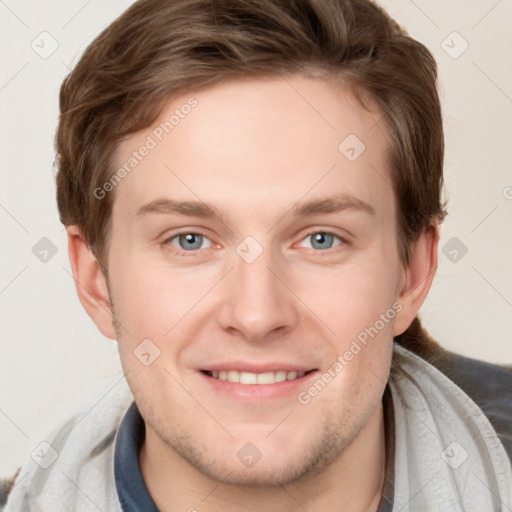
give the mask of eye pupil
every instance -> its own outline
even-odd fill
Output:
[[[202,235],[198,234],[190,233],[179,236],[179,243],[181,248],[185,250],[197,249],[201,247],[202,243]]]
[[[322,249],[329,248],[332,246],[333,240],[333,235],[326,233],[319,232],[314,234],[313,237],[312,247],[316,249]]]
[[[177,236],[180,248],[186,251],[196,250],[201,248],[203,244],[203,235],[196,233],[186,233]],[[309,235],[310,239],[312,240],[311,245],[312,248],[321,250],[330,249],[333,245],[335,237],[329,233],[323,232],[317,232]]]

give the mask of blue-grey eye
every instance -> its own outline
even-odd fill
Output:
[[[321,250],[329,249],[340,244],[341,242],[340,238],[334,235],[324,232],[315,232],[317,233],[312,233],[306,236],[302,241],[312,240],[308,247]],[[338,243],[334,242],[338,241]]]
[[[196,233],[185,233],[173,237],[170,241],[171,244],[185,251],[192,251],[198,249],[205,248],[202,243],[206,242],[208,243],[207,247],[209,247],[209,239],[200,234]],[[178,245],[172,242],[176,240],[178,241]]]

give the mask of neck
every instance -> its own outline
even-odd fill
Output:
[[[202,512],[218,512],[228,510],[240,510],[246,512],[266,511],[293,512],[307,510],[311,512],[330,510],[342,510],[346,512],[376,512],[382,494],[385,478],[385,440],[383,410],[381,405],[372,415],[358,434],[339,456],[330,465],[285,486],[241,487],[224,484],[206,477],[178,455],[146,426],[146,438],[140,450],[139,458],[142,475],[153,500],[161,512],[193,511]]]

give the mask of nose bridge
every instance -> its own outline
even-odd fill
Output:
[[[253,241],[248,240],[246,244],[242,242],[238,247],[233,261],[234,267],[225,285],[225,294],[219,319],[224,329],[237,330],[250,340],[261,340],[278,329],[282,331],[287,330],[292,327],[298,318],[293,296],[276,275],[280,275],[278,262],[273,257],[271,250],[256,247]]]

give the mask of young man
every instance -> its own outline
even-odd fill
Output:
[[[442,120],[436,86],[436,64],[428,50],[410,37],[373,2],[358,0],[244,1],[143,0],[134,4],[93,42],[61,87],[61,119],[55,143],[58,155],[57,194],[59,209],[69,237],[69,253],[80,301],[103,334],[117,341],[128,388],[121,385],[85,414],[73,418],[44,441],[39,461],[28,457],[14,483],[5,511],[73,510],[132,511],[400,511],[506,510],[512,508],[512,371],[443,351],[425,332],[416,317],[432,283],[437,263],[438,227],[445,213],[441,199],[443,152]]]

